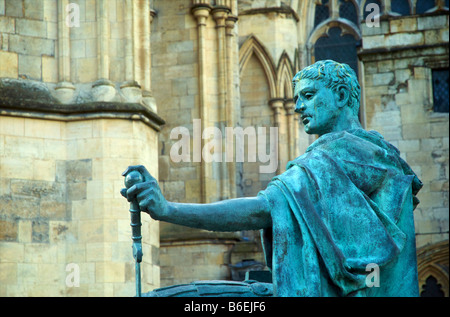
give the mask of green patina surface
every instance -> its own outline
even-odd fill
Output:
[[[399,151],[385,140],[379,133],[362,129],[358,119],[360,88],[355,74],[349,66],[328,60],[315,63],[298,73],[293,80],[296,112],[300,114],[306,133],[319,135],[318,139],[307,149],[306,153],[290,162],[286,171],[272,180],[266,189],[261,191],[257,197],[233,199],[211,204],[176,204],[165,201],[156,182],[143,166],[130,167],[129,170],[138,170],[144,174],[144,183],[121,193],[126,197],[138,200],[141,210],[147,212],[155,219],[201,228],[219,231],[261,229],[267,264],[273,273],[273,296],[418,296],[418,290],[413,211],[418,202],[416,195],[423,185],[400,155]],[[231,286],[225,283],[210,283],[208,287],[213,287],[215,296],[226,294]],[[183,293],[181,289],[188,286],[179,286],[180,293],[172,287],[165,293],[163,288],[156,296],[169,296]],[[242,294],[248,294],[248,285],[243,284],[232,287],[243,287]],[[189,286],[190,293],[196,287]]]

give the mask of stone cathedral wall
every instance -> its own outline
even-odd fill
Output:
[[[171,201],[195,203],[215,202],[222,199],[255,195],[264,188],[273,176],[284,171],[286,163],[304,152],[317,137],[306,134],[294,111],[291,80],[294,74],[317,59],[316,42],[332,36],[331,29],[338,27],[355,40],[355,63],[362,88],[360,118],[365,129],[378,131],[399,150],[425,185],[418,196],[421,202],[415,212],[416,239],[421,291],[431,276],[436,279],[444,295],[448,296],[448,116],[448,112],[435,112],[433,84],[437,71],[448,70],[448,0],[407,1],[408,13],[398,14],[392,0],[370,1],[380,4],[379,26],[368,25],[365,16],[366,0],[169,0],[0,0],[0,296],[133,296],[135,286],[128,204],[119,194],[124,182],[121,174],[128,165],[144,164],[157,179],[166,198]],[[253,260],[266,270],[258,232],[218,233],[155,222],[143,214],[143,290],[204,279],[233,279],[236,267]],[[194,146],[204,147],[208,139],[195,140],[197,123],[223,132],[226,127],[276,127],[278,132],[276,172],[260,173],[261,162],[211,162],[194,160]],[[174,145],[187,130],[191,153],[184,161],[176,162],[171,154]],[[354,6],[354,21],[342,7]],[[219,138],[223,152],[226,138],[223,133]]]

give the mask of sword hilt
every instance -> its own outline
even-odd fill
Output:
[[[141,242],[142,238],[141,233],[141,227],[142,225],[141,220],[140,209],[137,200],[131,200],[130,203],[131,224],[132,231],[133,249],[133,256],[139,264],[142,260],[142,246]],[[138,171],[134,170],[126,174],[124,182],[126,188],[128,189],[134,185],[140,183],[144,181],[142,174]]]

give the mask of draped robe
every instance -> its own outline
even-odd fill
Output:
[[[398,150],[375,131],[355,130],[325,134],[310,145],[305,154],[288,163],[286,172],[274,178],[265,190],[258,193],[267,199],[271,206],[272,227],[262,230],[263,246],[267,264],[272,272],[275,296],[418,296],[418,285],[413,211],[418,202],[415,196],[423,185],[399,154]]]

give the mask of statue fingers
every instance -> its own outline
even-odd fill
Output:
[[[136,199],[141,205],[141,201],[142,203],[148,205],[149,199],[159,201],[159,196],[162,195],[156,181],[150,181],[152,182],[139,183],[129,188],[126,192],[126,196],[129,201]]]
[[[155,180],[156,182],[156,180],[148,171],[145,166],[141,165],[131,165],[133,166],[128,166],[128,168],[121,174],[124,176],[125,176],[132,171],[136,171],[140,172],[144,179],[144,182]]]
[[[123,188],[120,190],[120,194],[128,200],[127,193],[127,188]]]
[[[148,185],[145,183],[139,183],[130,187],[126,192],[126,196],[129,202],[137,198],[137,196],[141,191],[147,187],[146,185]]]

